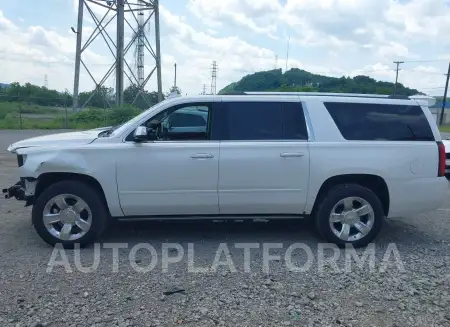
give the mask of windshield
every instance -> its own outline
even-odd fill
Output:
[[[167,102],[167,99],[166,99],[154,105],[148,109],[144,111],[130,120],[112,129],[112,131],[107,135],[112,136],[118,135],[125,131],[131,126],[133,125],[144,117],[145,117],[151,112],[156,110],[162,106]]]

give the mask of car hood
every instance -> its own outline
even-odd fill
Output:
[[[102,131],[109,129],[105,127],[106,128],[99,128],[91,130],[75,132],[70,132],[53,134],[35,137],[26,139],[16,142],[12,144],[8,147],[8,151],[13,152],[17,150],[22,148],[39,147],[53,147],[68,146],[82,144],[88,144],[94,141]]]

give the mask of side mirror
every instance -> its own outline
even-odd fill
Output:
[[[147,127],[143,126],[138,126],[134,132],[134,139],[136,142],[147,141],[148,139],[147,131]]]

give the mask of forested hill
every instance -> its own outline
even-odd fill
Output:
[[[357,93],[374,94],[392,94],[394,84],[390,82],[378,81],[367,76],[343,77],[337,78],[314,74],[297,68],[294,68],[287,71],[283,74],[281,69],[259,72],[245,76],[240,81],[232,83],[220,90],[219,94],[223,94],[228,92],[249,91],[277,91],[296,92],[306,91],[329,92]],[[417,89],[412,89],[405,87],[398,83],[396,94],[410,96],[418,93]]]

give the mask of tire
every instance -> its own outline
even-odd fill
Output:
[[[323,239],[340,247],[343,247],[349,244],[356,248],[366,246],[376,238],[380,231],[385,217],[382,204],[380,200],[372,191],[367,188],[357,184],[342,184],[333,187],[319,200],[318,207],[315,218],[316,230]],[[353,209],[348,211],[351,202]],[[341,237],[336,234],[337,232]]]
[[[78,181],[62,181],[51,185],[43,191],[35,201],[32,211],[32,222],[38,235],[47,243],[53,246],[60,243],[65,248],[74,248],[76,243],[81,247],[91,244],[99,237],[106,227],[109,218],[109,214],[105,204],[99,192],[85,183]],[[65,225],[72,225],[72,227],[68,226],[64,231]],[[44,220],[44,214],[46,214],[45,223]],[[64,202],[60,201],[64,198]],[[70,236],[72,232],[74,235]]]

